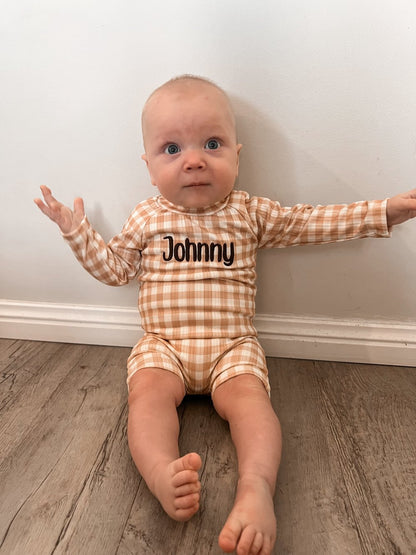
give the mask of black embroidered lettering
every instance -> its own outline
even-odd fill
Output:
[[[185,245],[186,261],[191,261],[189,260],[196,261],[197,259],[197,247],[196,243],[192,242],[187,238],[185,240]],[[192,257],[191,254],[191,248],[192,250]]]
[[[174,256],[176,261],[182,262],[185,258],[186,253],[185,250],[185,245],[184,247],[183,243],[176,243],[175,247],[174,248]]]
[[[230,253],[228,257],[227,254],[227,244],[224,243],[223,247],[223,251],[224,265],[228,267],[232,265],[234,260],[234,243],[230,241]]]
[[[167,250],[162,253],[163,259],[166,263],[173,259],[178,262],[200,262],[204,260],[206,262],[221,262],[228,267],[232,265],[234,261],[234,243],[232,242],[223,244],[211,242],[210,244],[201,242],[195,243],[186,238],[184,242],[174,242],[174,236],[167,235],[162,239],[168,241]]]
[[[215,259],[215,252],[216,248],[218,252],[217,254],[217,258],[218,262],[221,262],[222,258],[222,248],[221,244],[211,243],[210,246],[210,260],[212,263]]]
[[[165,261],[169,261],[172,259],[173,255],[173,237],[169,236],[166,236],[162,239],[167,240],[168,240],[169,245],[169,252],[167,258],[164,251],[163,255],[163,260]]]
[[[205,261],[208,262],[210,258],[209,248],[208,244],[204,243],[198,243],[197,246],[198,255],[197,259],[198,261],[202,261],[202,251],[204,248],[205,254]]]

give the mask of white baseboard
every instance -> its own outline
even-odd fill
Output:
[[[268,356],[272,356],[320,360],[327,360],[409,366],[416,366],[416,322],[405,323],[396,321],[361,320],[341,319],[301,316],[258,314],[255,321],[260,340]],[[135,308],[61,304],[0,300],[0,336],[6,338],[121,346],[133,346],[142,335],[138,312]]]
[[[277,316],[259,315],[256,324],[260,340],[268,356],[278,356],[288,358],[368,363],[373,364],[409,366],[416,366],[416,322],[401,322],[397,321],[324,318],[318,317],[281,315]]]
[[[133,308],[84,305],[79,305],[0,300],[0,337],[86,344],[121,346],[133,346],[141,335],[140,320],[138,310]]]

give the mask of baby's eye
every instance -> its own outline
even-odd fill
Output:
[[[211,150],[215,150],[219,148],[220,146],[220,142],[216,139],[209,139],[205,145],[205,148]]]
[[[171,143],[166,146],[164,151],[166,154],[173,155],[179,152],[180,152],[180,148],[177,144]]]

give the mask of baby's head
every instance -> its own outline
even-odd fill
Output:
[[[145,153],[142,157],[146,162],[152,182],[166,199],[175,204],[189,208],[200,208],[212,205],[224,199],[232,191],[238,172],[238,163],[241,146],[237,141],[234,115],[228,98],[224,91],[209,80],[193,76],[185,75],[169,81],[154,91],[146,102],[142,116],[142,128]]]

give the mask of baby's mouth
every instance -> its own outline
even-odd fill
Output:
[[[194,183],[190,183],[192,184],[185,185],[185,188],[201,188],[209,186],[209,183],[206,183],[196,182]]]

